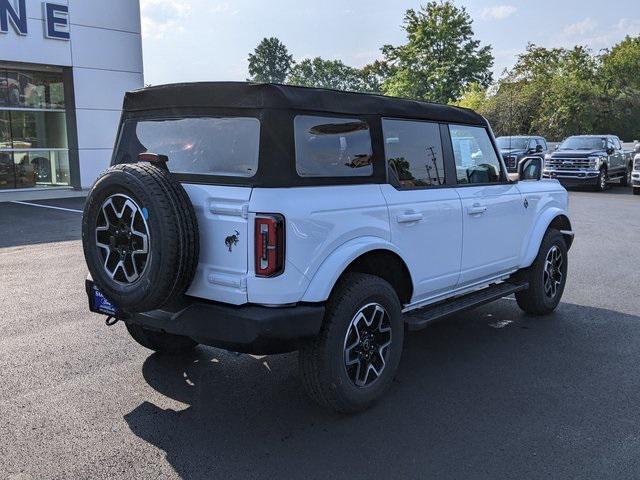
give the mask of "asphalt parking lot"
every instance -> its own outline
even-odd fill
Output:
[[[0,208],[0,478],[19,479],[70,478],[307,478],[436,478],[440,479],[553,478],[640,478],[640,199],[618,186],[604,193],[570,192],[576,240],[570,255],[570,274],[565,298],[554,316],[529,319],[510,298],[449,319],[408,337],[397,380],[382,402],[369,412],[348,417],[325,412],[306,399],[301,390],[296,354],[257,358],[200,346],[194,355],[171,360],[153,354],[131,341],[122,323],[107,329],[102,318],[88,313],[83,283],[85,272],[80,237],[81,199],[38,202],[61,210],[5,202]]]

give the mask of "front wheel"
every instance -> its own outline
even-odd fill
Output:
[[[625,173],[624,177],[622,178],[620,182],[623,187],[629,186],[632,185],[632,172],[633,168],[631,164],[629,164]]]
[[[558,230],[549,229],[544,237],[539,252],[532,266],[524,271],[523,279],[529,283],[529,289],[516,293],[517,303],[522,310],[533,315],[545,315],[553,312],[560,302],[565,288],[568,269],[568,253],[566,244],[563,236]]]
[[[602,168],[599,173],[595,187],[595,191],[602,192],[606,190],[608,186],[608,174],[606,169]]]
[[[320,405],[342,413],[351,413],[366,409],[379,399],[391,384],[397,370],[402,352],[404,331],[400,302],[396,293],[389,283],[377,276],[355,273],[346,276],[335,289],[328,302],[324,322],[320,334],[302,346],[299,353],[299,364],[304,387],[310,397]]]

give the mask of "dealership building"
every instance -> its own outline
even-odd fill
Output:
[[[124,92],[143,87],[143,65],[139,0],[0,0],[0,202],[24,192],[51,194],[53,189],[78,190],[90,187],[97,175],[109,165],[118,125]]]

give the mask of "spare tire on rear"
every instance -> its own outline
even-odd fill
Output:
[[[148,163],[114,165],[99,177],[88,196],[85,206],[82,225],[83,248],[87,265],[93,280],[102,293],[122,311],[133,313],[155,310],[169,303],[184,292],[192,282],[198,262],[199,248],[199,237],[197,221],[193,207],[185,190],[165,169]]]

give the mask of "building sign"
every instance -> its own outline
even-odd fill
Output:
[[[69,11],[68,6],[49,2],[43,2],[44,34],[46,38],[66,41],[70,39],[69,16]],[[29,35],[27,17],[26,0],[0,0],[0,33],[8,34],[10,26],[19,35],[25,36]]]

